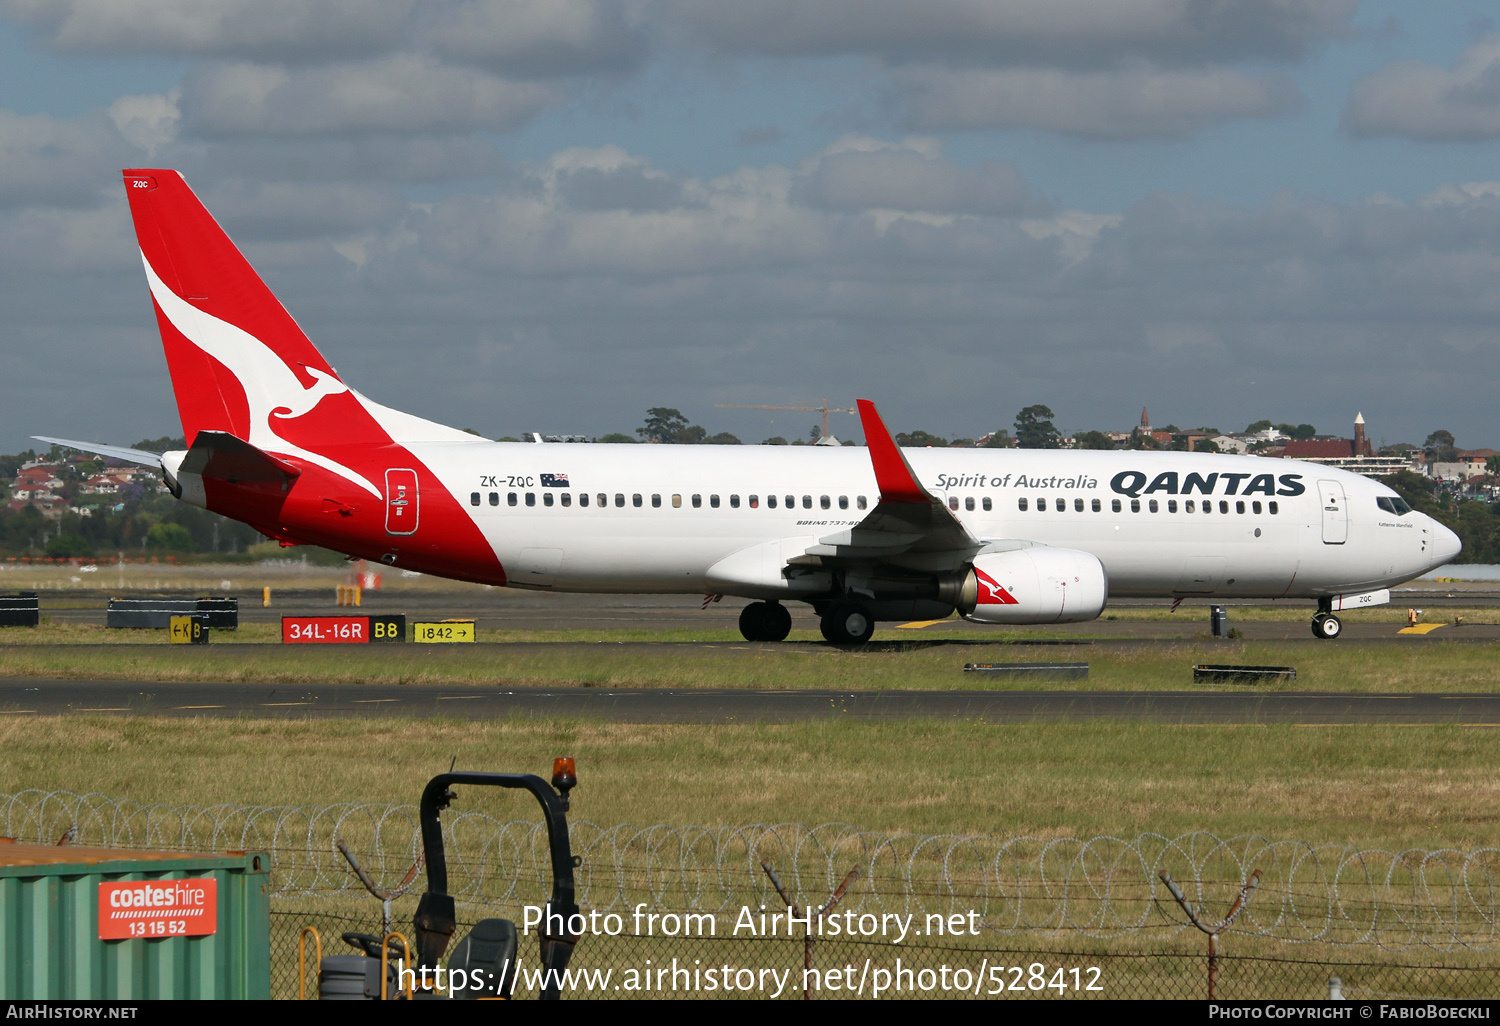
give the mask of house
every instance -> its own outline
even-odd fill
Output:
[[[1304,440],[1288,439],[1281,450],[1261,454],[1336,467],[1371,477],[1385,476],[1411,467],[1411,461],[1401,456],[1380,456],[1375,453],[1367,437],[1365,421],[1361,413],[1357,413],[1354,424],[1354,435],[1353,439],[1324,437]]]

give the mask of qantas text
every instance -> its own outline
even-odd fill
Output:
[[[1134,498],[1154,494],[1178,495],[1201,494],[1291,496],[1305,494],[1301,474],[1210,473],[1206,474],[1167,471],[1153,476],[1134,470],[1117,473],[1109,482],[1112,491]],[[957,475],[939,474],[935,482],[937,489],[944,491],[964,488],[1005,487],[1043,489],[1088,490],[1098,488],[1098,479],[1080,475],[1072,477],[1028,475]]]

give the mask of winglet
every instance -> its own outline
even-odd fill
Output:
[[[883,422],[873,403],[860,398],[857,403],[867,446],[870,454],[880,493],[880,502],[919,504],[925,505],[935,501],[920,483]]]

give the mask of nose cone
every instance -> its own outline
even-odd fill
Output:
[[[1433,526],[1433,542],[1432,549],[1434,556],[1438,559],[1440,564],[1450,562],[1461,552],[1462,544],[1457,534],[1446,527],[1434,521]]]

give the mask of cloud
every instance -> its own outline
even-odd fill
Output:
[[[868,139],[844,140],[817,158],[803,185],[805,196],[812,205],[835,210],[881,209],[971,214],[1015,214],[1025,209],[1029,201],[1029,188],[1022,174],[1009,162],[989,160],[974,168],[962,167],[942,159],[936,145],[895,145]]]
[[[1347,33],[1359,0],[1116,0],[1107,4],[1092,0],[739,0],[666,0],[657,7],[708,45],[727,51],[792,56],[868,53],[893,62],[916,60],[982,64],[1061,65],[1082,68],[1132,58],[1172,63],[1245,59],[1295,60],[1328,39]]]
[[[134,159],[133,149],[107,117],[98,112],[78,119],[57,119],[47,115],[20,115],[0,109],[0,206],[35,204],[83,205],[95,202],[100,191],[119,182],[117,170]]]
[[[1358,136],[1396,136],[1425,141],[1470,141],[1500,138],[1500,35],[1489,35],[1465,50],[1453,68],[1444,69],[1407,61],[1393,63],[1356,83],[1342,118],[1345,129]]]
[[[618,0],[472,0],[436,9],[423,37],[439,54],[455,60],[477,64],[508,76],[539,77],[593,73],[622,73],[635,69],[646,56],[646,40]]]
[[[552,88],[535,83],[509,81],[475,69],[449,67],[421,55],[399,54],[374,60],[301,69],[254,63],[210,64],[194,68],[184,81],[181,100],[184,126],[202,137],[314,137],[384,133],[445,134],[476,129],[505,130],[519,125],[558,99]]]
[[[1230,119],[1272,117],[1295,109],[1302,99],[1295,86],[1283,76],[1253,76],[1225,68],[1170,70],[1140,66],[1125,70],[1081,73],[1054,69],[952,70],[931,64],[901,69],[895,76],[903,93],[909,127],[922,131],[953,131],[1010,128],[1036,128],[1094,139],[1161,138],[1181,137]]]
[[[409,31],[408,20],[418,5],[416,0],[264,0],[0,0],[0,12],[39,31],[50,46],[63,52],[105,54],[163,54],[193,56],[243,57],[264,60],[291,60],[368,55],[383,52],[399,44]]]

